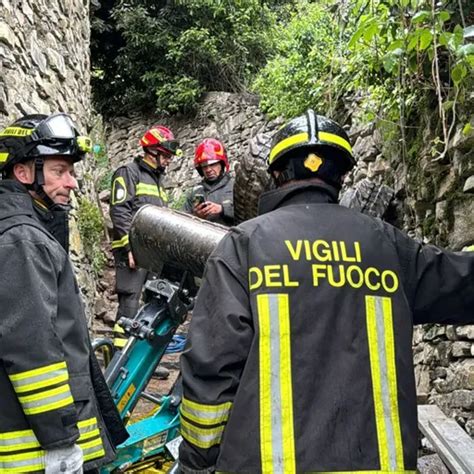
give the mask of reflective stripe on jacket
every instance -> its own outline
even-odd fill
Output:
[[[128,233],[130,229],[132,218],[140,207],[146,204],[151,204],[159,206],[166,206],[168,199],[167,195],[160,182],[160,176],[153,171],[147,164],[143,163],[142,159],[138,158],[132,162],[117,169],[113,176],[110,203],[110,214],[113,226],[113,233],[112,250],[117,261],[128,261],[128,253],[130,250]]]
[[[183,442],[180,448],[180,464],[183,472],[276,473],[287,474],[308,472],[415,473],[417,458],[417,419],[412,347],[412,326],[421,323],[474,323],[474,257],[420,245],[389,225],[336,204],[319,187],[296,185],[269,192],[263,199],[264,210],[270,211],[231,230],[209,259],[192,317],[187,348],[181,359],[184,391],[181,412]]]
[[[99,402],[91,369],[91,352],[88,331],[80,294],[69,258],[63,248],[41,224],[32,205],[32,200],[26,189],[16,183],[5,181],[0,184],[0,258],[3,268],[0,290],[1,311],[0,330],[0,473],[43,471],[44,467],[44,451],[78,444],[83,450],[86,469],[91,469],[112,461],[115,452],[98,406]]]
[[[211,220],[218,223],[230,226],[234,223],[234,214],[233,193],[234,181],[229,174],[225,173],[222,178],[215,182],[207,182],[206,180],[202,180],[201,184],[193,188],[187,195],[183,210],[188,213],[192,214],[194,205],[194,201],[196,194],[203,193],[205,201],[210,201],[222,205],[223,209],[221,215],[212,218]]]

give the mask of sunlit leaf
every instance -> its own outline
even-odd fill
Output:
[[[448,11],[440,11],[438,15],[440,20],[444,23],[450,19],[451,15]]]
[[[459,84],[467,74],[467,70],[464,64],[460,63],[456,65],[455,65],[453,69],[451,71],[451,77],[453,81],[456,85],[460,85]]]
[[[422,51],[426,49],[431,45],[433,37],[433,35],[430,30],[426,29],[423,29],[420,34],[419,39],[419,47]]]
[[[431,18],[431,12],[427,11],[419,11],[414,15],[412,19],[412,23],[416,24],[421,23]]]

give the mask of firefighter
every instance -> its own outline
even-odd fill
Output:
[[[167,206],[168,198],[162,184],[162,177],[173,156],[180,154],[179,145],[171,131],[162,125],[150,127],[143,136],[140,141],[144,154],[132,162],[120,167],[116,170],[112,179],[110,214],[113,226],[113,237],[112,248],[116,269],[116,289],[119,304],[116,318],[116,322],[122,317],[133,318],[137,312],[139,307],[142,288],[149,274],[146,270],[137,267],[129,244],[129,231],[133,217],[139,208],[147,203],[159,206]],[[120,348],[125,345],[127,339],[123,337],[123,329],[116,323],[114,329],[115,336],[114,340],[116,347]]]
[[[71,191],[78,187],[74,172],[74,163],[82,159],[90,147],[90,139],[80,136],[70,117],[65,114],[24,116],[0,132],[0,259],[3,269],[0,287],[1,315],[0,324],[0,472],[25,472],[68,473],[92,470],[114,459],[115,447],[128,438],[90,345],[87,323],[79,290],[67,252],[67,216]]]
[[[197,147],[195,151],[194,166],[202,178],[201,184],[195,186],[187,196],[184,207],[185,212],[191,213],[201,218],[229,226],[231,226],[234,222],[233,190],[234,182],[229,173],[229,164],[226,151],[222,143],[218,140],[211,138],[205,138]]]
[[[336,204],[343,177],[356,163],[346,133],[336,122],[310,111],[291,121],[274,135],[267,165],[277,188],[262,195],[259,205],[259,216],[232,229],[209,258],[192,319],[187,347],[182,357],[183,392],[181,422],[180,468],[183,473],[229,472],[234,473],[370,472],[375,473],[415,473],[417,464],[417,407],[411,343],[413,323],[465,324],[474,322],[474,255],[444,251],[433,246],[423,246],[382,221]]]

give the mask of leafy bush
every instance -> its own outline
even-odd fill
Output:
[[[92,39],[93,89],[96,105],[101,112],[114,115],[131,110],[154,110],[162,112],[191,111],[203,92],[212,90],[233,91],[244,91],[252,77],[264,63],[273,43],[273,32],[276,22],[275,8],[286,2],[253,0],[227,1],[206,1],[196,0],[165,2],[145,0],[132,0],[125,2],[117,0],[104,0],[98,9],[92,9],[93,21]]]
[[[442,0],[435,3],[430,0],[357,0],[350,2],[335,2],[326,0],[320,2],[300,1],[287,26],[279,33],[277,54],[270,59],[252,86],[261,96],[261,104],[270,116],[292,117],[310,106],[321,113],[337,118],[344,110],[346,99],[359,104],[358,111],[352,118],[366,122],[372,120],[392,139],[399,139],[404,147],[407,134],[413,134],[419,123],[420,103],[432,103],[440,118],[439,136],[433,141],[433,154],[440,158],[444,156],[458,116],[456,107],[466,99],[473,85],[474,59],[474,44],[469,44],[464,37],[474,37],[474,27],[462,28],[466,18],[472,17],[474,10],[473,2]]]

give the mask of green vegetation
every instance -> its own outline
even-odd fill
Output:
[[[466,27],[466,19],[474,16],[474,4],[466,0],[458,1],[443,0],[436,2],[428,0],[355,0],[342,2],[322,1],[318,2],[300,1],[285,28],[278,33],[277,51],[254,81],[254,90],[260,94],[262,106],[270,116],[295,116],[309,106],[320,112],[347,121],[345,105],[348,100],[358,105],[358,109],[351,119],[365,122],[374,120],[386,139],[401,141],[403,158],[407,155],[406,145],[417,134],[422,103],[439,114],[437,137],[433,142],[432,157],[443,160],[456,123],[467,118],[458,116],[473,86],[474,56],[474,44],[467,41],[474,36],[474,27]]]
[[[101,272],[106,262],[106,257],[102,251],[100,245],[103,238],[104,228],[103,218],[99,209],[94,203],[85,198],[80,198],[78,209],[78,225],[85,253],[88,257],[92,266],[93,271],[97,275]]]
[[[103,0],[92,5],[92,42],[93,88],[96,106],[101,113],[115,115],[130,110],[143,110],[165,112],[188,112],[193,110],[203,92],[215,90],[244,91],[256,73],[264,64],[273,47],[275,24],[280,4],[287,2],[251,0],[227,1],[206,1],[198,0],[176,1],[134,0]]]

